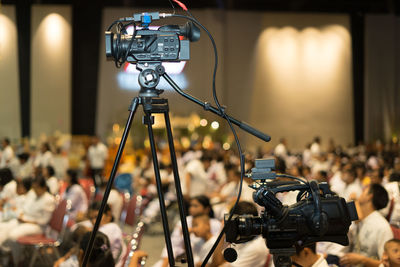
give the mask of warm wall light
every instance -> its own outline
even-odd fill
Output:
[[[43,25],[45,30],[46,41],[50,44],[58,45],[63,39],[63,30],[65,21],[63,17],[58,14],[54,13],[50,13],[43,21]]]
[[[322,84],[336,78],[341,72],[341,67],[348,47],[351,40],[348,30],[342,26],[338,25],[331,25],[319,28],[313,27],[308,27],[300,30],[293,27],[285,27],[281,28],[271,27],[267,28],[259,37],[259,50],[262,54],[262,63],[271,75],[274,83],[287,88],[295,88],[306,80],[315,84],[315,82]]]
[[[4,15],[0,14],[0,60],[6,51],[11,41],[10,38],[12,29],[16,27],[15,26],[13,22],[7,17]]]

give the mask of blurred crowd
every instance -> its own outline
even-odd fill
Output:
[[[296,254],[292,256],[292,261],[301,266],[326,266],[330,265],[345,266],[400,266],[400,242],[395,238],[400,221],[400,146],[396,143],[375,142],[371,144],[343,147],[336,145],[333,140],[323,143],[320,137],[316,137],[301,151],[292,152],[287,140],[283,137],[277,146],[267,152],[261,149],[254,153],[245,153],[245,172],[251,172],[256,158],[275,158],[276,173],[285,173],[302,179],[328,183],[332,191],[348,201],[355,201],[359,220],[353,223],[348,234],[350,246],[342,246],[334,243],[320,242],[306,246],[296,246]],[[115,147],[106,145],[97,137],[92,137],[77,158],[71,151],[52,142],[42,142],[37,148],[27,147],[22,144],[11,144],[8,138],[2,138],[0,157],[0,253],[9,264],[22,262],[20,238],[35,234],[50,235],[49,226],[53,214],[62,200],[69,201],[67,231],[63,234],[62,257],[56,261],[55,266],[78,266],[83,256],[84,244],[98,214],[99,202],[106,187],[110,166],[115,154]],[[187,149],[178,146],[176,153],[180,180],[183,195],[195,265],[200,266],[222,228],[224,215],[231,210],[239,192],[241,174],[239,157],[233,149],[226,150],[216,143],[208,149],[195,145]],[[139,196],[145,200],[138,220],[148,226],[161,219],[152,156],[148,149],[140,149],[124,155],[115,179],[100,227],[99,248],[90,260],[90,266],[111,266],[110,261],[117,266],[125,266],[128,253],[131,266],[136,266],[148,253],[139,250],[132,251],[123,235],[124,221],[120,218],[124,213],[124,201]],[[209,262],[209,266],[272,266],[273,262],[262,237],[256,237],[245,243],[229,245],[238,252],[237,260],[230,264],[221,255],[227,244],[221,241]],[[167,147],[161,145],[156,157],[159,164],[161,185],[166,205],[170,212],[177,211],[174,174]],[[244,177],[240,201],[234,212],[239,215],[248,214],[259,215],[264,208],[253,203],[252,197],[251,178]],[[171,238],[175,259],[180,260],[185,254],[181,225],[175,217]],[[278,193],[279,200],[287,206],[296,203],[297,191]],[[168,266],[167,252],[165,248],[155,266]]]

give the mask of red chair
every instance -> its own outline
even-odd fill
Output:
[[[392,225],[391,226],[391,230],[392,228],[393,235],[395,239],[400,239],[400,228],[396,227],[398,226]]]
[[[29,267],[32,267],[35,263],[37,259],[40,255],[39,251],[44,248],[53,248],[55,253],[58,259],[60,257],[59,253],[58,248],[61,243],[63,235],[65,231],[67,223],[69,219],[68,212],[70,205],[67,200],[61,200],[58,204],[54,211],[50,220],[49,225],[51,229],[58,233],[58,238],[56,239],[50,238],[43,234],[24,236],[17,239],[17,244],[24,246],[29,246],[34,248],[34,252],[31,258],[30,262]]]
[[[133,226],[134,226],[137,219],[142,213],[147,203],[146,199],[143,199],[142,196],[138,195],[137,196],[133,195],[130,199],[129,202],[124,201],[124,207],[121,216],[121,222],[128,225]],[[125,198],[126,200],[126,195]]]
[[[88,178],[80,178],[79,180],[79,184],[81,185],[85,192],[88,200],[90,204],[93,201],[95,193],[95,187],[92,179]]]

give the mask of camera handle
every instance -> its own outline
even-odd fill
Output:
[[[315,180],[313,180],[309,182],[309,183],[313,200],[315,207],[314,211],[314,215],[312,217],[313,229],[316,234],[320,236],[324,235],[328,228],[328,219],[326,214],[322,212],[322,207],[320,195],[320,190],[318,184]]]

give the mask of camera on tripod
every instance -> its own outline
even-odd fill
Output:
[[[305,246],[318,241],[327,241],[346,245],[350,244],[347,235],[351,222],[358,219],[357,212],[353,201],[346,204],[346,201],[331,191],[327,183],[323,183],[300,181],[270,181],[274,177],[289,177],[274,173],[274,159],[267,160],[256,160],[256,165],[250,176],[259,184],[253,194],[254,201],[266,209],[260,216],[244,215],[234,217],[229,221],[225,220],[226,226],[226,241],[233,243],[242,243],[250,240],[257,235],[262,235],[266,240],[267,247],[274,256],[275,266],[290,266],[290,256],[295,253],[295,245]],[[275,196],[277,192],[299,191],[296,203],[290,206],[285,205]]]
[[[135,63],[141,61],[161,61],[172,62],[190,60],[190,49],[189,42],[193,42],[199,40],[200,36],[200,29],[191,22],[188,22],[184,25],[164,25],[156,29],[150,29],[149,26],[154,20],[158,20],[160,17],[168,17],[172,14],[161,14],[157,12],[148,13],[134,14],[134,16],[129,18],[124,18],[119,21],[119,29],[116,34],[110,31],[105,31],[106,53],[107,58],[116,60],[125,59],[122,61],[127,61],[131,63]],[[127,27],[132,25],[134,28],[133,34],[127,34]],[[136,23],[141,24],[141,29],[136,29]],[[126,21],[126,24],[121,23]]]

